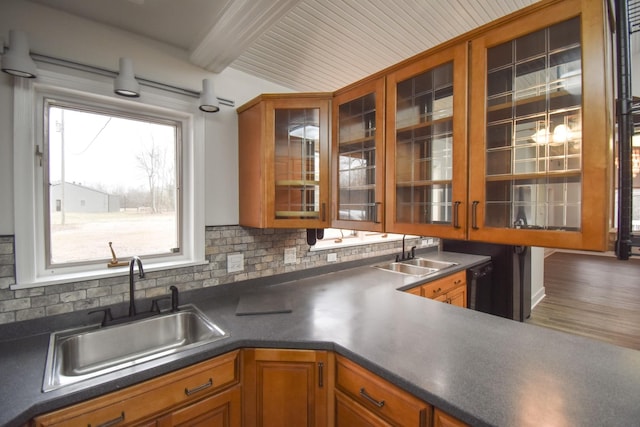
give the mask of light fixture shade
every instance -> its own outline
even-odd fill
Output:
[[[132,60],[128,58],[119,58],[119,73],[114,82],[114,92],[119,95],[129,97],[139,97],[140,93],[139,84],[135,78]]]
[[[29,49],[27,37],[24,32],[16,30],[10,30],[9,37],[9,51],[2,56],[2,71],[15,76],[26,78],[35,78],[37,74],[37,68],[29,53]]]
[[[213,83],[208,79],[203,79],[203,89],[200,96],[200,104],[199,109],[204,112],[213,113],[220,111],[218,100],[214,92]]]

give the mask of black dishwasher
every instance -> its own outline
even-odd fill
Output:
[[[468,269],[467,275],[468,291],[468,307],[475,310],[515,320],[522,321],[529,317],[531,308],[531,265],[530,248],[526,247],[478,242],[451,240],[442,240],[442,247],[444,251],[490,256],[491,267],[485,264]]]

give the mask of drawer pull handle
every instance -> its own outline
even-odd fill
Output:
[[[210,387],[214,384],[211,378],[209,378],[208,382],[196,387],[191,389],[185,388],[184,393],[185,391],[185,395],[190,396],[201,391]]]
[[[368,394],[367,393],[364,388],[360,388],[360,395],[367,400],[378,407],[378,408],[382,408],[385,404],[385,400],[379,401],[377,400],[372,397]]]
[[[105,422],[98,425],[95,427],[109,427],[114,426],[124,421],[125,421],[125,415],[124,410],[119,417]],[[88,427],[91,427],[91,424],[88,424]]]
[[[438,289],[434,290],[433,291],[434,294],[440,293],[442,289],[441,288],[440,286]]]

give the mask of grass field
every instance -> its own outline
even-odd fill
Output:
[[[56,264],[101,259],[112,259],[108,243],[111,242],[119,260],[125,260],[134,255],[142,256],[151,254],[170,253],[172,248],[177,247],[176,216],[175,212],[154,214],[147,212],[128,211],[111,213],[66,213],[63,225],[61,212],[54,212],[51,217],[51,244],[52,262]]]

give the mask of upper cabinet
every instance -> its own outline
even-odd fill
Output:
[[[602,1],[566,0],[555,3],[489,30],[471,41],[471,91],[469,117],[470,128],[469,203],[467,211],[470,218],[469,239],[512,244],[606,250],[611,181],[610,172],[612,131],[610,39],[607,11]]]
[[[239,136],[239,161],[240,225],[263,228],[327,228],[330,224],[329,204],[330,200],[329,133],[329,116],[331,93],[263,95],[238,108]]]
[[[383,231],[384,225],[385,154],[384,149],[384,79],[380,78],[337,93],[333,100],[332,168],[333,176],[333,227],[339,228],[374,231]]]
[[[467,162],[467,117],[466,113],[467,85],[467,46],[465,42],[411,62],[387,76],[387,90],[386,103],[387,121],[386,144],[387,165],[386,214],[386,231],[397,233],[408,233],[453,238],[466,238]]]
[[[613,69],[610,1],[600,0],[544,0],[422,53],[332,94],[263,95],[240,108],[240,224],[257,227],[318,228],[333,227],[471,240],[517,245],[597,250],[607,250],[612,201],[613,91]],[[332,121],[332,147],[328,141],[330,117]],[[328,111],[333,97],[331,118]],[[330,200],[330,175],[333,195]]]

